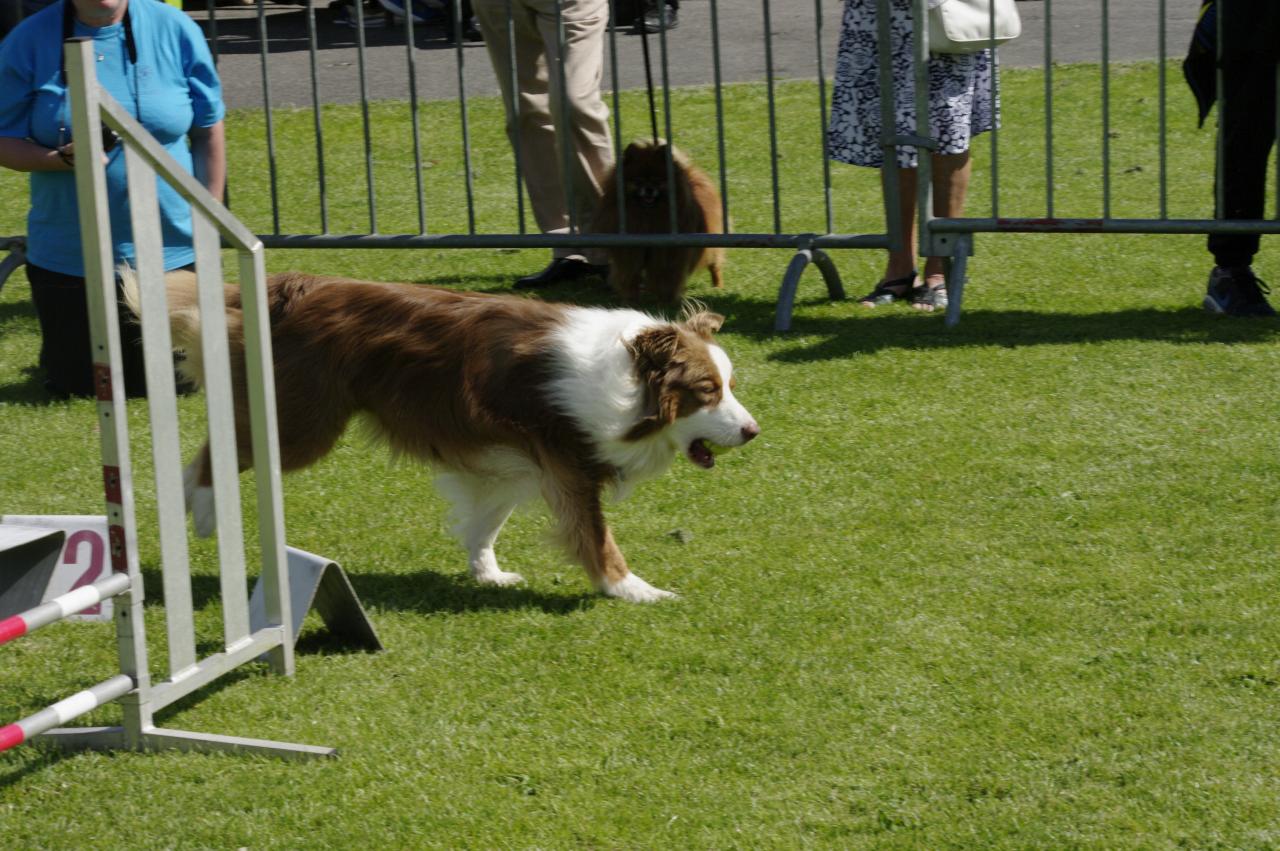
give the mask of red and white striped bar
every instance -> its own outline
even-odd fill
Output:
[[[134,688],[134,682],[131,677],[121,674],[73,695],[15,723],[0,727],[0,753],[41,733],[64,724],[96,708],[123,696]]]
[[[47,625],[96,605],[103,600],[117,596],[130,588],[130,577],[124,573],[114,573],[99,582],[81,587],[55,598],[25,612],[0,620],[0,645]]]

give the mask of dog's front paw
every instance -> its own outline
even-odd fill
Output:
[[[474,578],[478,583],[483,585],[508,586],[519,584],[524,582],[523,576],[518,573],[496,570],[488,572],[473,574]]]
[[[672,592],[656,588],[634,574],[628,574],[624,579],[613,582],[606,580],[601,587],[606,595],[638,603],[650,603],[665,599],[673,599],[678,596]]]

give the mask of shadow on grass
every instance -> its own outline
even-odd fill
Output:
[[[811,299],[797,306],[790,332],[774,331],[775,303],[748,299],[726,293],[700,296],[708,307],[727,316],[725,331],[781,344],[768,358],[776,362],[811,363],[892,349],[926,350],[978,346],[1014,347],[1108,342],[1119,340],[1198,344],[1234,344],[1280,341],[1280,323],[1273,319],[1230,319],[1209,315],[1196,306],[1172,310],[1149,308],[1092,313],[1047,312],[1024,310],[975,310],[963,312],[958,326],[947,328],[940,314],[922,314],[905,307],[862,309],[854,316],[812,318],[804,315],[805,307],[830,304],[826,299]],[[789,337],[798,340],[796,345],[786,346]]]
[[[185,710],[191,708],[224,689],[251,678],[261,676],[275,676],[264,662],[255,662],[225,673],[214,681],[184,696],[156,713],[153,719],[156,727],[169,730],[186,730],[182,723],[165,723]],[[20,764],[9,771],[0,773],[0,789],[10,786],[37,772],[91,749],[62,749],[51,740],[37,736],[28,743],[18,747],[26,748],[30,755]],[[254,730],[246,728],[232,730],[196,731],[215,734],[253,737]],[[62,694],[41,698],[39,702],[50,704],[66,696]],[[63,727],[74,728],[82,725],[74,719]],[[124,753],[126,749],[110,749],[108,753]]]
[[[594,307],[621,307],[604,278],[589,277],[537,289],[525,290],[515,290],[513,284],[518,275],[466,274],[447,274],[418,279],[415,283],[440,286],[495,295],[514,295],[540,299],[544,301]],[[531,268],[528,273],[539,271]]]
[[[63,404],[68,401],[66,397],[54,394],[45,388],[41,369],[32,365],[21,369],[21,381],[0,385],[0,405],[12,404],[36,406],[49,406]]]
[[[67,752],[58,750],[49,744],[41,744],[37,737],[35,746],[29,745],[18,745],[19,750],[25,748],[28,755],[17,756],[22,761],[7,771],[0,772],[0,789],[11,786],[40,771],[53,766],[66,756]]]
[[[534,609],[550,614],[569,614],[595,605],[600,598],[596,594],[567,592],[563,595],[546,594],[521,585],[504,587],[481,585],[462,575],[441,574],[423,570],[412,574],[350,574],[351,582],[362,602],[368,606],[427,614]]]
[[[502,588],[478,585],[464,577],[422,571],[406,575],[380,574],[350,576],[362,604],[374,607],[416,612],[421,614],[536,609],[552,614],[567,614],[594,606],[601,598],[588,592],[551,595],[519,586]],[[182,730],[182,724],[165,723],[224,689],[254,677],[273,675],[265,662],[253,662],[232,670],[155,713],[156,726]],[[75,754],[37,737],[17,766],[0,773],[0,790]],[[323,628],[304,628],[294,648],[298,654],[333,655],[363,651]],[[216,602],[221,594],[219,578],[211,575],[191,576],[192,606],[197,611]],[[157,567],[143,567],[144,592],[150,605],[160,606],[163,598],[163,575]],[[197,641],[197,658],[224,651],[218,641]],[[49,694],[36,697],[36,705],[51,705],[67,695]],[[250,730],[208,731],[234,735],[254,735]],[[79,726],[74,721],[65,726]]]
[[[923,314],[904,306],[872,310],[860,308],[854,316],[810,318],[804,311],[832,303],[822,295],[798,301],[793,312],[791,332],[774,331],[776,302],[703,289],[691,295],[691,300],[726,317],[725,332],[784,344],[782,350],[769,354],[769,360],[798,363],[817,362],[890,349],[940,349],[971,346],[1024,346],[1106,342],[1116,340],[1151,341],[1191,344],[1232,344],[1280,340],[1280,322],[1264,319],[1230,319],[1209,315],[1197,306],[1173,310],[1149,308],[1105,312],[1075,313],[1026,310],[965,310],[957,327],[947,329],[941,313]],[[657,304],[623,305],[601,279],[591,278],[568,282],[532,291],[514,291],[507,276],[458,274],[419,282],[494,294],[523,294],[548,301],[592,307],[632,307],[657,316],[677,317],[681,309]],[[803,345],[786,348],[788,337],[805,338]]]
[[[503,587],[480,585],[462,574],[445,574],[422,570],[405,574],[369,573],[347,573],[362,604],[369,607],[416,612],[425,614],[536,609],[552,614],[567,614],[593,605],[601,598],[591,593],[545,594],[522,585]],[[218,604],[221,598],[220,578],[212,574],[197,574],[190,577],[193,610],[199,611],[210,605]],[[142,566],[144,592],[149,604],[161,605],[163,598],[163,574],[158,566]],[[303,636],[319,651],[326,652],[342,645],[341,641],[324,638],[319,631],[304,630]],[[200,653],[222,652],[222,646],[215,643],[198,643]]]
[[[19,319],[35,321],[37,316],[32,302],[29,297],[25,300],[0,303],[0,324]],[[6,285],[12,287],[12,278]]]

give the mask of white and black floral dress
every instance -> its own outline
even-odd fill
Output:
[[[877,50],[876,0],[846,0],[838,51],[827,144],[830,158],[841,162],[879,168],[883,163],[879,93],[879,60]],[[933,55],[929,60],[931,135],[939,141],[938,154],[953,154],[967,151],[973,136],[991,129],[997,119],[998,101],[993,102],[991,87],[993,62],[990,49],[971,54]],[[916,133],[912,52],[912,20],[910,0],[891,0],[891,34],[896,124],[898,134]],[[915,147],[898,147],[898,166],[916,167]]]

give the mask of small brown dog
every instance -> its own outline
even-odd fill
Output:
[[[621,298],[632,303],[644,296],[672,305],[682,298],[689,276],[700,268],[708,267],[714,288],[722,288],[723,249],[718,247],[616,247],[608,249],[610,282]],[[623,153],[622,166],[626,234],[670,234],[667,158],[668,143],[664,140],[641,140],[630,143]],[[691,162],[681,150],[671,147],[675,176],[674,200],[677,233],[725,233],[721,198],[709,176]],[[611,171],[604,184],[604,192],[591,226],[594,233],[622,233],[616,171]]]

